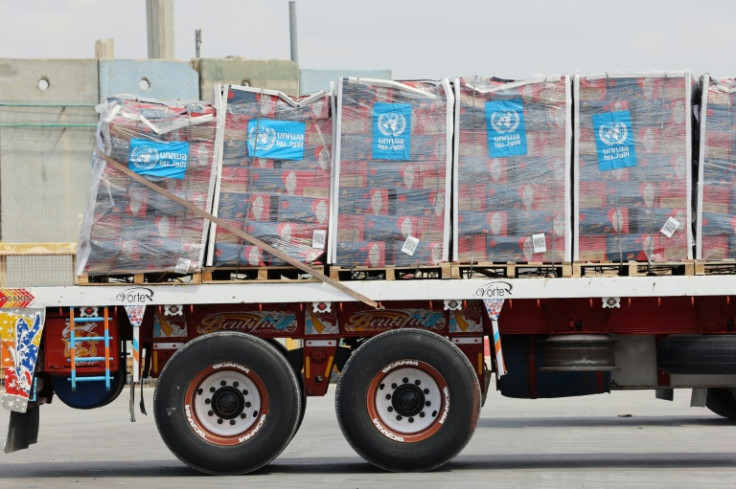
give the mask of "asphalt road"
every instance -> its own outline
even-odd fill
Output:
[[[736,486],[736,425],[701,408],[689,408],[689,391],[677,391],[674,402],[655,400],[653,392],[618,392],[599,396],[550,400],[514,400],[492,393],[484,408],[474,437],[464,451],[442,469],[429,473],[386,473],[373,468],[356,455],[341,435],[334,413],[332,392],[324,398],[310,398],[303,426],[288,448],[269,466],[251,475],[219,477],[199,475],[179,462],[159,439],[152,416],[136,412],[137,423],[130,423],[128,409],[129,392],[127,388],[118,400],[106,407],[89,411],[72,410],[57,401],[42,407],[39,443],[23,451],[0,456],[0,488],[69,487],[90,488],[143,487],[180,489],[184,487],[231,488],[319,487],[368,488],[419,487],[429,489],[462,487],[531,488],[715,488]],[[6,434],[8,413],[0,413],[0,430]],[[144,389],[149,413],[152,408],[152,388]]]

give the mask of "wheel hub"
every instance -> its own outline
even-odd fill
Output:
[[[262,408],[262,400],[258,387],[242,370],[219,370],[204,376],[193,394],[193,413],[201,428],[212,435],[225,439],[238,437],[255,425]]]
[[[396,413],[403,416],[414,416],[420,413],[425,403],[425,397],[421,389],[417,386],[413,384],[401,384],[394,392],[392,399],[392,405]]]
[[[212,397],[212,401],[211,402],[214,414],[221,418],[228,419],[232,419],[238,416],[243,410],[245,406],[245,400],[243,394],[238,390],[231,386],[227,386],[217,390]]]
[[[374,404],[368,408],[381,424],[399,436],[412,435],[419,435],[437,427],[444,404],[443,383],[438,382],[432,374],[436,371],[429,365],[421,362],[417,362],[418,367],[401,367],[387,373],[381,378],[374,381],[374,390],[371,395]]]

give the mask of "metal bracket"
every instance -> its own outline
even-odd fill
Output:
[[[602,299],[602,306],[604,309],[609,308],[620,308],[620,297],[605,297],[603,298]]]
[[[452,299],[448,300],[444,300],[444,310],[461,310],[463,301],[461,300]]]
[[[332,302],[313,302],[313,312],[316,313],[325,313],[332,312]]]

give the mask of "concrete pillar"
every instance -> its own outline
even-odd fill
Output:
[[[105,39],[101,39],[96,41],[95,46],[95,59],[114,59],[114,40],[109,38]]]
[[[173,0],[146,0],[147,25],[148,39],[148,55],[149,59],[165,59],[172,60],[175,58],[174,51],[174,20],[173,15],[174,5]]]

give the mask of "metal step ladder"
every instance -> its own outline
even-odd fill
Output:
[[[75,308],[70,306],[70,351],[71,373],[70,379],[72,387],[72,391],[76,391],[77,382],[104,381],[106,390],[110,391],[111,385],[110,363],[112,359],[110,355],[110,341],[112,338],[109,333],[109,314],[108,307],[104,307],[103,315],[99,317],[75,317]],[[95,341],[100,341],[104,342],[104,356],[85,357],[85,356],[80,357],[76,355],[76,344],[84,342],[92,342]],[[104,332],[102,336],[85,336],[77,337],[75,331],[75,326],[79,323],[91,323],[94,322],[104,322]],[[77,375],[77,363],[83,363],[100,362],[105,361],[105,370],[104,375],[82,376]]]

